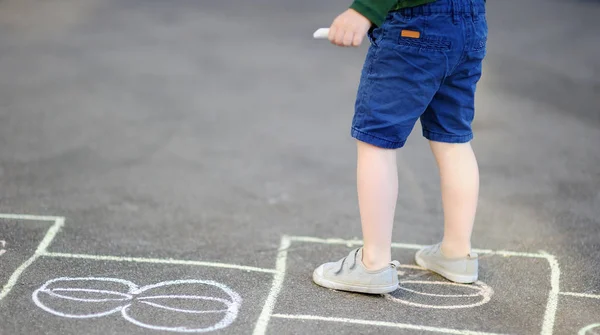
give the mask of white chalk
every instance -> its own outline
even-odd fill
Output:
[[[22,220],[45,221],[49,221],[54,220],[54,224],[50,227],[45,236],[38,246],[34,254],[17,268],[13,273],[6,284],[0,292],[0,300],[6,297],[11,290],[16,284],[22,273],[36,260],[47,252],[47,249],[64,224],[65,218],[63,217],[46,217],[29,215],[7,214],[0,214],[0,218],[7,219]]]
[[[498,335],[500,334],[475,331],[434,327],[410,324],[396,323],[381,321],[367,320],[332,317],[327,317],[308,315],[273,314],[272,317],[284,319],[301,320],[322,321],[344,323],[350,324],[369,325],[383,327],[389,327],[394,328],[433,332],[449,334],[466,335]]]
[[[253,335],[263,335],[265,334],[277,300],[277,298],[283,286],[286,271],[288,250],[291,244],[291,240],[288,236],[284,235],[281,240],[276,261],[276,271],[270,292],[265,302],[262,310],[253,332]]]
[[[237,265],[233,264],[198,261],[181,260],[171,259],[160,259],[152,258],[132,257],[99,255],[75,254],[52,252],[46,252],[41,256],[48,257],[57,257],[81,259],[88,259],[100,261],[117,261],[122,262],[145,263],[167,264],[211,267],[235,269],[246,271],[250,271],[270,273],[277,273],[277,270]]]
[[[540,254],[544,255],[547,259],[549,263],[551,269],[550,280],[551,285],[551,289],[548,295],[548,299],[542,327],[541,335],[549,335],[553,334],[554,325],[557,311],[559,294],[560,282],[560,269],[559,264],[555,256],[552,255],[543,251],[540,251]]]
[[[54,216],[40,216],[36,215],[20,214],[0,213],[0,219],[13,220],[20,220],[41,221],[46,221],[55,222],[60,219],[60,220],[64,220],[65,218],[64,217]]]
[[[32,298],[35,304],[46,312],[62,317],[69,318],[84,319],[101,317],[120,312],[124,319],[140,327],[157,330],[186,333],[200,333],[209,332],[227,327],[236,319],[242,300],[238,294],[225,285],[209,280],[178,280],[168,281],[141,287],[130,281],[124,279],[97,277],[75,278],[62,277],[50,280],[32,294]],[[176,312],[200,315],[207,314],[224,313],[224,317],[217,323],[211,326],[203,328],[190,328],[183,325],[178,327],[171,327],[148,324],[136,319],[129,310],[141,306],[134,303],[139,300],[140,303],[171,312]],[[107,311],[102,311],[91,314],[77,314],[61,312],[46,306],[40,298],[40,294],[47,294],[51,296],[81,303],[87,303],[117,301],[123,301],[122,305],[113,308]],[[212,286],[218,288],[227,294],[230,299],[203,296],[177,295],[137,296],[157,288],[172,286],[176,288],[186,284],[198,285],[197,284]],[[177,308],[147,301],[151,299],[159,300],[172,299],[180,299],[204,301],[218,301],[223,303],[227,309],[212,310],[201,310]],[[51,284],[60,283],[66,286],[68,282],[87,282],[94,284],[101,282],[119,283],[128,287],[128,293],[88,288],[48,288]],[[90,297],[73,296],[57,293],[56,292],[68,292],[91,293]],[[95,298],[99,294],[103,294],[105,298]]]
[[[592,324],[585,327],[581,329],[578,333],[578,335],[592,335],[597,333],[594,330],[594,328],[600,328],[600,323],[596,323],[598,324]],[[592,333],[588,334],[588,330],[589,331],[592,330]]]
[[[329,34],[329,28],[319,28],[314,32],[313,37],[316,39],[327,39]]]
[[[399,289],[421,295],[428,296],[450,298],[473,297],[481,296],[481,300],[474,303],[467,303],[460,305],[442,305],[422,304],[409,301],[398,298],[388,294],[384,295],[386,299],[396,302],[415,307],[435,309],[457,309],[478,307],[485,304],[490,301],[493,294],[493,289],[481,281],[477,281],[474,285],[461,284],[443,281],[432,281],[434,282],[427,281],[407,280],[405,281],[401,281],[399,285]],[[406,288],[402,286],[404,284],[440,285],[445,285],[459,287],[476,291],[476,294],[449,295],[437,294],[422,292]]]
[[[567,292],[559,292],[560,295],[571,296],[577,297],[588,298],[600,299],[600,295],[589,294],[585,293]]]

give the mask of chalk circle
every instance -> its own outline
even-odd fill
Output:
[[[63,277],[50,280],[33,292],[32,297],[35,304],[48,313],[67,318],[85,319],[101,317],[120,312],[121,316],[130,322],[140,327],[157,330],[186,333],[203,333],[227,327],[236,319],[242,300],[238,294],[225,285],[209,280],[174,280],[141,287],[130,281],[114,278],[73,278]],[[190,323],[203,323],[202,327],[189,326]],[[193,293],[194,292],[212,291],[201,296]],[[148,308],[152,309],[151,313],[145,314],[141,312]],[[145,316],[147,320],[140,320]],[[218,291],[215,295],[215,287]]]
[[[578,333],[578,335],[600,335],[600,323],[595,323],[597,324],[592,324],[585,327],[581,329]]]
[[[138,287],[133,283],[126,280],[111,278],[74,278],[63,277],[50,280],[33,292],[32,299],[37,306],[49,313],[62,317],[83,319],[100,317],[109,315],[118,312],[123,308],[123,304],[131,300],[133,296],[127,293]]]
[[[175,280],[142,287],[134,292],[137,296],[134,304],[125,306],[121,312],[123,317],[128,321],[141,327],[157,330],[191,333],[200,333],[213,331],[227,327],[236,319],[242,300],[238,294],[225,285],[212,281],[188,280]],[[183,291],[187,289],[184,294],[166,294],[159,292],[152,294],[152,292],[173,285],[177,286],[177,290]],[[141,316],[134,316],[135,310],[140,311],[143,308],[154,308],[149,320],[141,321]],[[191,318],[206,325],[202,327],[187,327],[175,324]],[[165,317],[163,322],[169,321],[170,325],[156,325],[156,315],[160,310]],[[198,292],[216,288],[219,293],[211,292],[213,295],[195,295],[187,292],[194,290]],[[200,302],[202,308],[191,306],[178,306],[178,304],[184,304],[188,302]],[[180,320],[175,319],[179,314]]]
[[[444,281],[405,280],[399,283],[398,291],[385,295],[385,298],[391,301],[415,307],[435,309],[457,309],[478,307],[485,304],[490,301],[493,294],[493,289],[486,284],[480,281],[470,284],[461,284]],[[428,292],[426,287],[434,285],[443,286],[449,286],[460,291],[464,291],[464,293],[457,294],[453,293],[447,293],[449,294]],[[427,304],[422,301],[427,299]]]

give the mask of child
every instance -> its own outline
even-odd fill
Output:
[[[444,235],[441,243],[419,250],[415,257],[417,264],[457,283],[472,283],[478,279],[478,257],[471,252],[471,237],[477,205],[479,184],[478,166],[470,144],[473,137],[471,126],[474,115],[474,98],[476,85],[481,75],[482,61],[486,53],[487,23],[485,15],[485,0],[356,0],[349,9],[334,20],[327,37],[333,44],[341,46],[359,46],[366,34],[371,43],[362,72],[356,100],[351,134],[357,141],[357,186],[364,245],[337,262],[323,264],[314,271],[313,279],[317,284],[332,289],[377,294],[386,293],[396,290],[398,285],[397,262],[391,260],[391,238],[398,188],[398,181],[395,149],[402,148],[416,121],[420,119],[424,137],[428,139],[439,169],[444,216]]]

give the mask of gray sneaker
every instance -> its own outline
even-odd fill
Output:
[[[317,284],[324,287],[337,290],[348,291],[372,294],[382,294],[395,291],[398,287],[399,280],[398,279],[397,268],[400,264],[396,261],[391,262],[389,266],[377,271],[370,271],[366,269],[362,261],[362,247],[351,251],[348,256],[336,262],[326,263],[318,267],[313,273],[313,281]]]
[[[446,258],[441,251],[441,243],[426,247],[418,251],[415,256],[415,260],[418,265],[424,268],[434,272],[442,276],[451,281],[459,283],[472,283],[478,280],[478,255],[471,253],[469,256],[461,258]]]

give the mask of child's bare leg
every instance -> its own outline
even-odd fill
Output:
[[[439,168],[444,216],[444,236],[441,249],[443,254],[450,258],[467,256],[471,250],[471,237],[477,206],[479,187],[479,175],[477,162],[470,143],[454,144],[430,141],[431,148]]]
[[[383,149],[357,140],[357,184],[359,205],[364,243],[363,256],[363,263],[368,269],[375,270],[389,266],[391,259],[391,244],[394,216],[398,193],[398,181],[396,155],[396,150]]]

